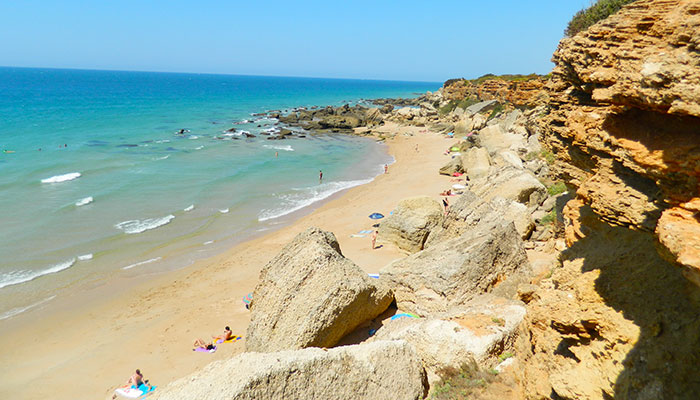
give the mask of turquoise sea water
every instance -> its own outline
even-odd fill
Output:
[[[251,115],[269,110],[284,110],[299,106],[334,105],[381,97],[408,97],[440,87],[432,83],[131,72],[0,68],[0,195],[0,321],[45,303],[67,291],[115,276],[184,267],[196,259],[212,255],[257,232],[267,230],[340,190],[365,183],[381,172],[381,165],[391,161],[382,145],[368,139],[339,135],[310,135],[302,139],[270,141],[258,133],[273,127],[276,121]],[[258,136],[250,139],[224,133],[231,126]],[[324,170],[324,183],[318,183],[318,170]],[[174,134],[181,129],[189,130],[185,135]]]

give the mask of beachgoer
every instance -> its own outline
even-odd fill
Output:
[[[320,169],[319,174],[319,184],[322,183],[323,175],[323,173]]]
[[[449,207],[449,203],[447,198],[444,198],[442,202],[443,202],[443,204],[445,211],[445,216],[447,213],[447,211]]]
[[[386,163],[384,166],[384,171],[386,175],[388,172],[388,166]]]
[[[212,336],[214,342],[217,342],[218,340],[225,341],[230,339],[233,335],[233,334],[229,326],[226,326],[223,335],[216,336]]]
[[[138,368],[136,369],[134,374],[130,377],[122,387],[125,388],[135,387],[138,388],[141,384],[145,385],[149,389],[151,389],[151,385],[148,381],[143,379],[143,375]],[[116,399],[116,395],[115,393],[111,399]]]
[[[371,239],[371,248],[374,249],[375,249],[376,239],[377,239],[378,231],[376,230],[372,232]]]
[[[419,150],[417,143],[415,146],[415,151],[416,153],[420,151]]]
[[[196,339],[193,345],[195,349],[200,348],[202,348],[208,350],[213,350],[215,346],[214,345],[213,343],[207,343],[203,340],[201,338],[197,338],[199,339]]]
[[[275,152],[275,157],[278,158],[278,152]]]

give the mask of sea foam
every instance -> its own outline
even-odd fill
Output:
[[[88,253],[88,254],[78,256],[77,259],[80,261],[87,261],[92,259],[93,258],[93,254],[92,253]]]
[[[14,308],[0,315],[0,320],[3,320],[9,318],[33,308],[48,302],[56,297],[56,294],[50,297],[28,306]]]
[[[12,271],[0,274],[0,288],[27,282],[42,276],[54,273],[56,273],[69,268],[75,264],[76,259],[74,258],[67,261],[52,265],[42,270],[36,271],[29,271],[25,270],[21,271]]]
[[[128,234],[134,234],[141,233],[148,230],[154,229],[167,224],[173,220],[175,216],[171,214],[164,217],[158,218],[154,218],[139,220],[132,220],[121,222],[114,226]]]
[[[155,257],[157,258],[150,259],[145,261],[139,262],[126,266],[121,269],[126,270],[139,266],[151,263],[158,261],[162,259],[162,257]]]
[[[75,203],[75,206],[79,206],[78,207],[92,203],[94,199],[92,198],[94,197],[91,196],[81,199]]]
[[[73,180],[79,178],[82,174],[78,172],[74,172],[70,173],[53,176],[49,178],[43,179],[40,181],[43,183],[59,183]]]
[[[187,207],[182,211],[188,212],[193,210],[194,209],[194,205],[191,205]]]
[[[371,182],[374,179],[359,180],[334,182],[311,187],[293,189],[291,193],[278,194],[276,197],[281,200],[281,205],[275,208],[262,210],[258,217],[260,222],[281,217],[299,210],[329,197],[335,193],[353,187]]]
[[[291,145],[263,145],[264,148],[279,150],[286,151],[294,151],[294,150]]]

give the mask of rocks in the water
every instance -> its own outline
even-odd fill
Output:
[[[172,400],[193,399],[216,400],[339,399],[381,399],[414,400],[423,399],[427,393],[425,374],[419,358],[411,346],[404,341],[377,341],[372,343],[328,349],[312,348],[294,351],[284,351],[273,353],[244,353],[227,360],[212,362],[201,370],[157,390],[151,398],[155,400]]]
[[[352,116],[346,116],[336,115],[334,116],[328,116],[321,119],[318,122],[322,128],[329,128],[350,129],[355,128],[361,125],[361,121],[359,118]]]
[[[462,161],[458,156],[452,159],[439,170],[439,174],[451,176],[455,173],[460,173],[464,171],[462,165]]]
[[[474,147],[471,148],[461,155],[461,161],[463,169],[470,180],[473,180],[487,176],[489,172],[491,161],[487,150],[481,147]]]
[[[431,229],[440,223],[443,217],[443,213],[442,206],[435,200],[426,196],[405,199],[400,202],[394,211],[393,215],[390,216],[381,224],[379,229],[378,240],[384,242],[390,242],[396,245],[397,247],[410,253],[414,253],[423,249],[423,245],[429,234]]]
[[[447,311],[464,304],[476,296],[485,292],[503,293],[507,298],[515,294],[517,284],[522,283],[530,273],[530,266],[523,247],[523,242],[513,223],[502,221],[496,225],[478,224],[466,231],[458,237],[439,242],[418,253],[392,263],[382,269],[380,275],[393,291],[399,309],[422,315]]]
[[[333,234],[316,228],[311,228],[300,234],[262,269],[251,306],[251,321],[248,328],[246,346],[247,350],[264,352],[311,347],[331,347],[360,324],[374,318],[388,308],[392,300],[391,292],[377,281],[370,278],[356,265],[342,255],[338,242]]]
[[[388,321],[377,331],[371,340],[404,340],[414,347],[426,370],[429,383],[433,384],[440,379],[437,373],[447,368],[459,369],[470,360],[477,362],[482,368],[495,364],[498,356],[513,345],[519,325],[527,314],[524,305],[518,301],[510,300],[486,294],[479,296],[451,314],[442,314],[419,319],[403,317]]]

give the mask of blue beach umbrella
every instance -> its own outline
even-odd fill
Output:
[[[369,214],[369,218],[374,219],[379,219],[384,218],[384,215],[380,213],[374,213],[370,215]]]

